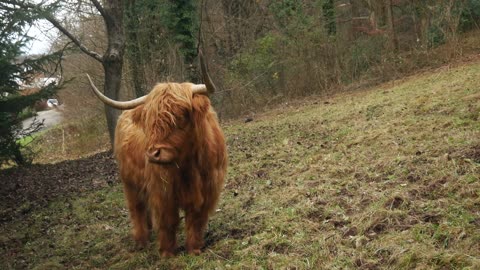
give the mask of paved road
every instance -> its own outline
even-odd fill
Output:
[[[37,113],[37,119],[41,122],[43,118],[44,120],[44,125],[41,130],[47,129],[58,124],[62,121],[63,117],[63,113],[60,107],[60,110],[54,109],[46,111],[42,111]],[[23,128],[26,128],[30,126],[33,121],[34,117],[24,120],[22,123]]]

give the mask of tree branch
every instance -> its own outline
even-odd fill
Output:
[[[45,14],[45,19],[47,20],[53,25],[61,32],[65,35],[75,44],[79,47],[81,51],[90,56],[101,63],[103,63],[103,57],[99,54],[95,52],[90,50],[84,45],[74,36],[66,29],[50,14]]]
[[[103,64],[103,58],[101,55],[94,51],[89,50],[85,45],[80,42],[76,37],[60,24],[60,22],[49,12],[43,9],[38,5],[26,2],[13,0],[7,0],[2,2],[13,5],[19,6],[20,8],[29,9],[38,14],[43,16],[47,20],[54,26],[62,33],[68,37],[71,41],[79,47],[81,51],[93,58]],[[96,0],[91,1],[100,4]],[[99,10],[99,12],[103,12]]]
[[[101,5],[97,0],[90,0],[99,12],[104,19],[106,19],[107,18],[107,14]]]

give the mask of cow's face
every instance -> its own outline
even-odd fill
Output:
[[[147,98],[146,102],[142,110],[142,119],[146,137],[147,135],[146,156],[148,161],[153,163],[165,165],[177,163],[184,159],[192,144],[193,129],[192,114],[192,92],[184,85],[175,84],[161,91],[152,91]]]
[[[149,162],[164,165],[173,164],[178,163],[189,150],[191,143],[191,139],[193,127],[187,113],[183,113],[175,116],[174,126],[172,126],[168,133],[161,137],[153,138],[147,147],[146,152],[146,156]]]

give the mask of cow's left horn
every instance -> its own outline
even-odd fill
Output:
[[[205,84],[196,84],[192,85],[192,91],[194,94],[198,94],[207,95],[209,94]]]
[[[132,109],[144,103],[145,103],[146,96],[143,96],[133,100],[127,101],[116,101],[111,99],[107,97],[99,91],[93,82],[88,74],[86,74],[87,76],[93,91],[100,100],[106,104],[114,108],[121,110],[127,110]]]
[[[216,88],[211,78],[208,73],[208,70],[206,62],[204,58],[202,50],[199,50],[199,54],[200,62],[201,69],[203,82],[205,83],[204,87],[205,87],[208,95],[213,94],[216,90]]]

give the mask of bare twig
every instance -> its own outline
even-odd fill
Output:
[[[3,2],[5,3],[20,7],[25,9],[30,10],[42,16],[53,25],[61,32],[66,36],[75,44],[79,47],[81,51],[90,56],[101,63],[103,63],[103,57],[96,52],[90,50],[78,39],[64,27],[61,24],[50,12],[44,9],[39,5],[31,4],[33,3],[28,3],[23,1],[11,0],[7,0]]]
[[[66,29],[50,14],[45,14],[45,18],[61,32],[65,35],[75,44],[79,47],[81,51],[90,56],[101,63],[103,63],[103,57],[99,54],[95,52],[90,50],[84,45],[72,34]]]
[[[101,5],[97,0],[90,0],[99,12],[103,18],[107,18],[108,17],[105,11]]]

